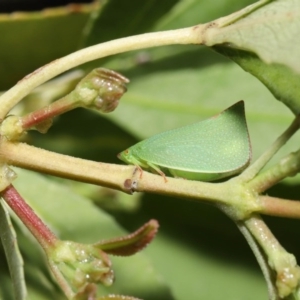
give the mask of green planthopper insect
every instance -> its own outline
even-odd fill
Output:
[[[244,105],[244,101],[239,101],[219,114],[206,120],[179,128],[160,133],[136,144],[122,152],[118,154],[118,158],[127,163],[161,174],[165,179],[165,174],[192,180],[213,181],[239,173],[249,165],[251,158],[251,148],[245,115]]]

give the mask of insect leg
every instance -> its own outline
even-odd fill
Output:
[[[167,180],[166,175],[162,172],[158,166],[149,162],[147,162],[147,165],[157,173],[163,177],[165,182],[167,182]]]
[[[139,165],[135,165],[136,168],[133,174],[134,176],[136,172],[139,171],[140,173],[140,179],[142,179],[143,171],[143,170]]]

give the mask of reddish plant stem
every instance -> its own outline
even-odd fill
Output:
[[[30,206],[26,203],[22,197],[14,187],[11,185],[1,192],[1,195],[6,202],[21,220],[24,224],[31,232],[44,249],[48,249],[49,247],[53,247],[58,239],[54,234],[43,222],[35,213]]]
[[[51,119],[56,116],[64,113],[68,111],[77,107],[74,102],[72,98],[68,96],[65,97],[58,100],[47,106],[37,110],[22,117],[21,120],[23,129],[25,130],[37,125],[40,123],[44,122],[46,120]]]
[[[274,216],[292,218],[300,218],[300,203],[299,201],[284,199],[274,197],[266,196],[260,196],[261,209],[258,212],[262,214],[270,215]]]

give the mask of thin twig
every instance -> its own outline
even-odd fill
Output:
[[[266,151],[249,167],[238,177],[239,179],[240,180],[245,182],[249,181],[257,175],[260,171],[269,161],[276,153],[292,136],[299,128],[300,124],[300,116],[299,114],[285,132],[280,135],[267,151]]]
[[[31,232],[35,237],[42,247],[46,249],[55,245],[57,238],[54,234],[40,218],[36,214],[28,204],[24,200],[15,188],[11,185],[1,192],[1,195],[6,202]]]
[[[252,251],[260,267],[267,284],[268,290],[269,300],[278,300],[278,296],[276,288],[274,284],[272,276],[272,272],[269,266],[268,267],[267,259],[264,254],[262,250],[259,246],[257,242],[254,238],[249,230],[245,225],[244,222],[236,222],[236,224],[238,228],[243,235]]]
[[[52,175],[84,182],[95,184],[120,190],[128,193],[136,191],[144,191],[181,197],[192,199],[201,199],[211,202],[227,204],[231,197],[226,194],[227,190],[224,186],[227,183],[221,184],[216,184],[204,182],[187,180],[168,177],[167,184],[162,176],[149,173],[144,171],[141,179],[135,166],[110,164],[106,163],[96,162],[70,156],[59,154],[22,143],[15,143],[2,140],[0,150],[0,158],[6,162],[7,164]],[[228,193],[233,192],[229,189]]]
[[[276,281],[275,282],[278,294],[280,299],[285,298],[296,291],[299,283],[300,277],[300,269],[295,258],[292,254],[287,252],[281,245],[264,222],[259,215],[252,215],[252,217],[244,221],[246,226],[257,242],[264,251],[268,259],[268,264],[272,270],[274,270],[276,277],[275,276]]]
[[[160,46],[175,44],[192,44],[201,43],[201,32],[206,25],[197,25],[199,26],[161,32],[148,33],[124,38],[123,38],[96,45],[83,49],[61,58],[57,59],[46,65],[36,70],[32,73],[26,76],[13,87],[0,97],[1,104],[0,111],[0,119],[3,119],[12,108],[35,88],[50,79],[72,68],[90,61],[112,55],[129,51]]]
[[[251,189],[256,191],[256,193],[260,194],[264,192],[285,178],[291,176],[295,176],[299,172],[300,168],[300,150],[289,154],[283,158],[277,163],[265,171],[259,174],[246,185]]]
[[[300,217],[300,202],[295,200],[291,200],[279,198],[268,196],[260,196],[259,198],[260,200],[261,208],[258,212],[262,214],[263,214],[280,217],[295,218],[299,219]]]

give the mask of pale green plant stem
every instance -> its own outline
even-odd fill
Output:
[[[279,136],[269,149],[268,149],[250,166],[239,176],[238,175],[237,179],[243,182],[247,182],[254,178],[269,161],[276,153],[293,135],[299,128],[300,124],[300,115],[298,115],[294,120],[292,123],[284,133]]]
[[[286,157],[282,158],[279,162],[267,170],[258,175],[254,178],[248,183],[249,188],[256,191],[259,194],[265,191],[279,182],[283,179],[287,177],[296,175],[300,169],[300,149],[296,152],[290,153]]]
[[[202,38],[201,31],[205,28],[205,24],[192,27],[162,32],[149,33],[123,38],[103,43],[83,49],[61,58],[57,59],[27,75],[14,86],[0,97],[0,119],[3,119],[10,110],[36,87],[50,79],[72,68],[90,61],[112,55],[129,51],[172,44],[202,44]]]
[[[268,264],[271,269],[276,273],[275,281],[277,292],[280,298],[285,298],[296,290],[299,283],[300,275],[300,270],[295,259],[294,255],[289,253],[283,248],[259,215],[252,215],[250,218],[245,220],[244,223],[257,242],[263,250],[266,255],[268,259]]]
[[[265,223],[261,218],[259,215],[253,215],[252,217],[244,221],[246,226],[252,234],[268,256],[269,258],[274,256],[274,253],[279,253],[277,252],[285,251],[284,249],[279,243]]]
[[[267,284],[269,297],[269,300],[277,300],[278,298],[277,291],[273,283],[272,277],[272,273],[267,261],[267,260],[262,250],[255,239],[254,238],[249,230],[245,225],[244,222],[236,222],[238,228],[243,235],[252,251],[260,267]]]
[[[215,203],[230,204],[230,199],[239,199],[239,197],[235,197],[231,194],[235,192],[231,187],[227,187],[226,183],[218,184],[180,179],[167,177],[167,183],[162,176],[152,174],[144,171],[141,175],[135,166],[109,164],[91,161],[60,154],[52,152],[22,143],[16,143],[2,140],[0,150],[0,158],[8,164],[23,168],[79,181],[100,185],[124,191],[128,193],[136,191],[144,191],[193,199],[200,199]],[[245,210],[252,212],[253,208],[246,207]],[[238,200],[233,200],[234,204]],[[249,202],[249,207],[253,204]]]

